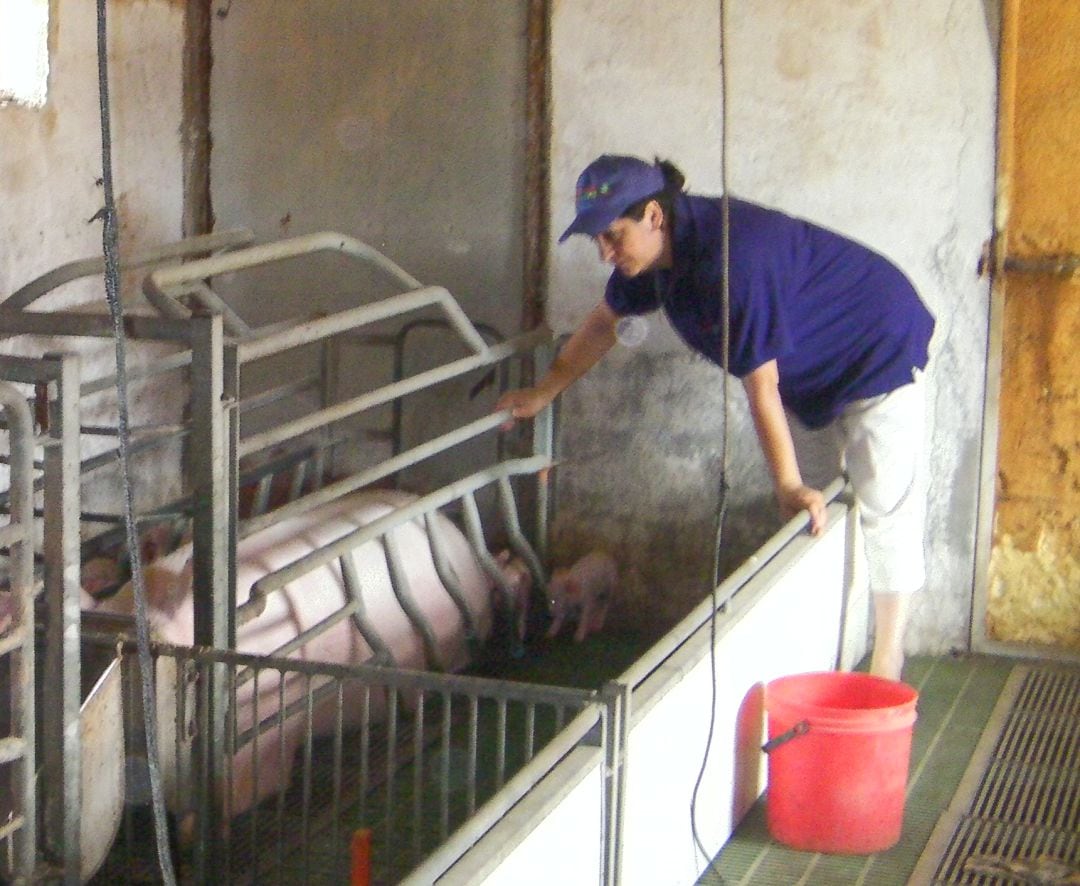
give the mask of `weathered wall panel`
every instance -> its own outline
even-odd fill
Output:
[[[928,537],[930,583],[917,600],[907,641],[910,648],[934,652],[966,644],[971,591],[989,285],[976,274],[979,255],[991,229],[996,19],[988,5],[972,0],[946,5],[928,0],[899,4],[878,0],[765,0],[751,4],[728,4],[729,181],[732,192],[824,223],[878,248],[905,268],[937,317],[929,384],[929,448],[933,474]],[[560,478],[560,536],[570,545],[582,533],[608,541],[641,575],[640,590],[628,594],[624,614],[647,626],[669,620],[708,590],[722,416],[720,371],[690,357],[657,317],[649,316],[649,337],[637,348],[620,348],[565,396]],[[557,235],[572,216],[573,181],[582,166],[602,151],[668,156],[687,172],[691,190],[720,192],[720,93],[718,4],[711,2],[621,4],[603,0],[554,3],[553,38],[552,230]],[[725,535],[725,561],[738,563],[776,524],[775,508],[737,384],[733,417],[732,510]],[[549,320],[560,332],[570,330],[600,296],[606,273],[589,242],[577,240],[552,251]]]
[[[985,627],[991,639],[1013,643],[1036,643],[1080,651],[1080,485],[1080,309],[1080,278],[1074,273],[1080,252],[1080,183],[1075,147],[1080,135],[1080,52],[1080,7],[1043,0],[1015,0],[1006,5],[1007,31],[1001,141],[1002,198],[999,213],[1003,266],[1000,283],[1003,302],[997,490]],[[1060,259],[1061,271],[1051,268]]]

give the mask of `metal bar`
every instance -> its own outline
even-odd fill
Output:
[[[191,319],[192,377],[192,413],[201,419],[195,422],[191,437],[191,462],[193,497],[193,644],[221,648],[235,647],[235,585],[230,584],[229,555],[228,473],[226,467],[226,418],[223,400],[224,386],[223,324],[220,316],[197,315]],[[228,702],[222,667],[212,663],[205,674],[207,684],[199,695],[199,718],[205,727],[195,736],[195,747],[205,776],[198,781],[198,841],[201,845],[206,872],[217,870],[221,811],[216,801],[222,777],[224,739]]]
[[[19,523],[13,523],[0,528],[0,547],[7,547],[12,544],[22,542],[26,535],[26,527]],[[32,478],[32,466],[30,466],[30,473]]]
[[[187,367],[191,361],[191,353],[188,349],[175,354],[155,359],[150,366],[142,367],[127,372],[127,379],[129,383],[145,381],[151,378]],[[115,389],[117,382],[117,376],[113,374],[90,381],[84,382],[81,388],[81,396],[85,397],[102,391]]]
[[[0,306],[0,338],[22,334],[55,337],[59,336],[111,338],[114,334],[113,324],[109,314],[65,312],[36,313],[8,310]],[[154,317],[128,314],[124,319],[125,334],[128,338],[183,342],[187,341],[187,325],[179,321]]]
[[[282,400],[293,397],[298,394],[315,388],[319,381],[318,377],[314,373],[289,380],[240,401],[239,408],[242,414],[247,414],[268,406],[277,404]]]
[[[364,685],[361,703],[361,727],[360,750],[361,756],[360,765],[361,781],[359,821],[367,821],[367,801],[371,779],[370,772],[371,716],[371,689],[370,685]]]
[[[45,448],[44,508],[45,516],[45,595],[47,603],[45,677],[43,687],[43,751],[46,845],[63,863],[65,884],[80,882],[81,752],[79,733],[81,690],[79,566],[80,556],[79,512],[80,508],[79,437],[80,364],[77,356],[52,354],[45,357],[54,364],[51,374],[56,381],[49,435],[55,444]]]
[[[325,316],[315,317],[269,334],[259,334],[241,344],[241,360],[246,363],[277,354],[296,347],[320,341],[340,332],[349,331],[387,319],[428,307],[440,307],[451,325],[471,351],[480,355],[486,350],[487,344],[447,289],[437,286],[426,286],[385,298],[378,301]]]
[[[417,328],[446,328],[450,326],[447,320],[440,318],[419,318],[403,325],[393,338],[388,338],[384,341],[374,338],[369,342],[364,343],[393,345],[392,378],[395,383],[404,378],[405,362],[405,350],[408,338]],[[401,452],[403,430],[403,409],[401,400],[395,400],[392,405],[392,416],[389,432],[392,456]],[[474,326],[487,342],[492,343],[505,341],[505,336],[488,324],[478,323]]]
[[[299,515],[378,481],[402,469],[497,428],[509,415],[508,411],[501,412],[486,416],[392,458],[323,487],[289,504],[275,510],[274,514],[246,521],[241,531],[245,537],[288,517]]]
[[[446,486],[369,523],[325,546],[310,553],[256,581],[252,587],[249,599],[240,607],[238,611],[254,610],[257,614],[264,608],[266,595],[287,585],[298,578],[338,558],[347,552],[383,534],[396,526],[420,516],[425,512],[442,506],[504,476],[514,473],[525,473],[545,467],[548,462],[531,459],[520,459],[502,463]]]
[[[601,729],[601,745],[604,760],[601,777],[600,829],[601,833],[600,862],[600,883],[604,886],[614,886],[615,881],[614,862],[614,833],[617,825],[614,813],[615,808],[614,749],[615,720],[616,716],[615,702],[611,695],[610,683],[604,686],[601,692],[605,705],[600,721]]]
[[[352,553],[342,555],[339,562],[346,594],[353,605],[352,614],[354,623],[365,641],[379,659],[386,664],[395,665],[396,659],[391,649],[381,636],[375,624],[367,617],[365,604],[363,598],[363,590]]]
[[[525,737],[524,758],[526,762],[532,759],[535,751],[535,728],[536,706],[534,703],[530,702],[526,704]]]
[[[467,535],[475,557],[494,584],[498,588],[503,600],[502,605],[509,616],[508,623],[510,627],[508,639],[510,654],[517,659],[524,654],[523,639],[517,628],[520,612],[517,598],[513,587],[496,560],[491,555],[488,549],[478,506],[471,491],[461,496],[463,507]]]
[[[384,823],[385,827],[384,841],[386,846],[393,846],[395,801],[395,783],[394,774],[397,768],[396,757],[398,725],[399,693],[395,690],[390,690],[387,708],[387,746],[386,751]]]
[[[279,779],[279,786],[277,794],[277,883],[284,883],[284,869],[285,851],[284,826],[285,798],[287,790],[287,785],[284,779]],[[278,690],[278,759],[282,761],[286,760],[285,724],[286,699],[285,692],[285,673],[281,671],[279,675]]]
[[[252,795],[253,801],[251,806],[250,839],[253,847],[258,845],[258,834],[259,804],[253,799],[260,796],[260,773],[261,767],[254,765],[252,773]],[[252,724],[258,724],[262,722],[260,712],[260,692],[259,679],[265,672],[261,670],[254,670],[252,693]],[[251,760],[256,761],[261,760],[259,744],[262,736],[262,730],[254,728],[251,743],[252,747]]]
[[[263,670],[270,669],[342,679],[356,679],[370,684],[406,692],[425,691],[429,692],[448,691],[457,694],[495,698],[524,698],[547,705],[580,708],[595,700],[596,692],[589,690],[540,684],[529,684],[453,673],[439,674],[416,670],[397,669],[365,664],[339,664],[252,654],[222,649],[199,648],[156,642],[151,645],[155,655],[175,658],[182,662],[211,662]],[[119,647],[124,653],[135,653],[135,643],[131,638],[110,632],[102,633],[87,630],[83,636],[88,645],[101,646],[111,651]]]
[[[302,883],[310,883],[310,810],[312,795],[313,759],[313,745],[314,739],[313,730],[314,710],[311,680],[309,676],[306,680],[305,707],[305,732],[303,745],[301,824],[303,871]]]
[[[196,829],[199,834],[194,851],[194,875],[196,883],[211,886],[217,868],[218,842],[211,837],[217,832],[214,828],[220,816],[211,784],[215,762],[213,752],[222,746],[213,744],[211,729],[211,696],[215,666],[212,661],[200,667],[196,685],[195,716],[197,727],[193,744],[194,793],[196,805]]]
[[[432,512],[426,512],[423,517],[433,563],[440,581],[456,606],[461,616],[466,640],[474,654],[480,641],[476,618],[469,607],[461,584],[447,556],[443,532]]]
[[[417,603],[411,589],[401,550],[392,530],[383,534],[380,538],[384,550],[393,592],[406,616],[421,638],[428,668],[440,672],[446,671],[433,629],[423,610]]]
[[[284,657],[301,648],[309,642],[333,626],[355,614],[358,602],[354,600],[346,602],[343,606],[272,651],[271,655],[278,657]]]
[[[350,256],[371,262],[410,289],[420,288],[421,284],[385,256],[372,247],[353,238],[334,232],[319,232],[270,243],[252,246],[172,268],[157,269],[149,275],[144,283],[144,290],[148,296],[153,292],[157,296],[172,296],[184,294],[191,283],[221,274],[242,270],[295,257],[326,251],[340,252]]]
[[[495,764],[496,771],[495,776],[495,781],[497,789],[502,787],[505,783],[506,767],[507,723],[507,703],[505,699],[501,699],[497,703],[496,757]]]
[[[485,352],[460,359],[366,393],[318,411],[245,440],[241,449],[241,455],[246,455],[272,446],[283,441],[323,427],[354,415],[467,373],[484,366],[493,364],[512,356],[528,345],[530,337],[540,338],[543,334],[531,333],[520,338],[488,348]]]
[[[225,466],[225,520],[226,542],[223,554],[227,570],[226,586],[227,590],[227,605],[231,608],[227,625],[227,638],[230,648],[235,647],[236,635],[235,597],[238,577],[237,548],[239,536],[239,497],[241,480],[239,450],[241,429],[239,411],[241,380],[238,353],[235,343],[225,341],[222,345],[222,399],[223,442],[227,455]]]
[[[549,525],[555,504],[554,496],[550,495],[550,471],[541,471],[537,477],[535,511],[533,531],[534,535],[534,545],[541,562],[548,562]],[[532,455],[554,460],[554,451],[556,408],[555,404],[550,404],[534,417],[532,425]],[[541,377],[547,370],[554,356],[551,340],[535,349],[534,356],[536,378]]]
[[[235,813],[233,802],[234,782],[234,765],[237,747],[237,691],[236,670],[231,668],[226,670],[225,680],[228,703],[228,710],[231,714],[227,720],[223,749],[224,764],[222,791],[223,820],[231,822]],[[222,840],[221,864],[224,871],[224,882],[232,882],[231,862],[232,864],[231,840]],[[258,757],[252,757],[252,761],[257,761]],[[258,768],[257,763],[252,768]]]
[[[503,477],[497,483],[501,511],[510,547],[526,564],[534,580],[534,587],[538,589],[546,589],[547,581],[543,567],[537,554],[522,531],[519,520],[516,501],[509,478]]]
[[[470,818],[474,815],[476,808],[477,792],[476,788],[478,741],[478,696],[470,696],[468,714],[467,755],[466,771],[467,785],[467,810]]]
[[[11,820],[4,822],[0,829],[0,841],[6,840],[24,828],[26,824],[26,818],[21,815],[16,815]]]
[[[451,749],[452,714],[452,694],[443,691],[441,751],[442,755],[440,778],[440,842],[445,842],[449,833],[449,813]]]
[[[4,651],[13,653],[9,686],[13,733],[22,744],[20,751],[21,761],[16,768],[10,788],[15,800],[11,825],[18,822],[19,840],[16,846],[15,873],[29,883],[33,877],[36,861],[38,816],[35,787],[36,765],[36,718],[35,695],[36,676],[34,614],[34,555],[35,531],[33,511],[33,451],[34,425],[32,415],[26,400],[18,390],[9,384],[1,384],[0,401],[9,431],[9,443],[11,466],[9,481],[11,503],[9,529],[18,529],[4,541],[10,546],[9,583],[15,606],[13,612],[15,628],[9,641],[18,636],[20,644]]]
[[[420,858],[422,848],[424,749],[425,693],[420,693],[417,698],[416,707],[413,718],[413,758],[411,766],[413,774],[412,796],[413,814],[412,829],[413,833],[412,848],[414,862]]]
[[[333,857],[334,870],[338,869],[343,855],[343,846],[340,837],[340,828],[342,817],[342,788],[344,713],[344,686],[341,680],[337,680],[334,730],[333,734],[332,769],[333,775],[331,793],[331,843],[334,848]]]
[[[399,886],[428,886],[436,881],[472,846],[492,827],[501,820],[526,793],[550,772],[552,768],[582,740],[596,724],[600,718],[597,702],[593,701],[588,708],[577,715],[566,728],[552,738],[531,761],[524,766],[494,795],[478,809],[471,802],[467,821],[417,867],[401,880]],[[470,786],[474,784],[475,774],[473,770]]]
[[[251,513],[254,515],[260,515],[267,514],[270,497],[273,475],[268,474],[259,480],[251,505]]]
[[[615,783],[616,797],[614,813],[615,825],[611,836],[614,843],[613,852],[613,869],[616,883],[621,882],[622,876],[623,822],[626,798],[628,752],[631,722],[632,689],[630,685],[613,681],[611,685],[614,696],[617,719],[614,734],[616,746],[612,748],[612,764],[615,768]]]
[[[219,296],[205,283],[200,282],[193,285],[191,294],[197,297],[204,311],[222,315],[224,328],[231,336],[245,338],[252,335],[251,327]],[[186,312],[181,311],[181,318],[186,317]]]
[[[170,260],[208,253],[250,243],[255,239],[251,230],[237,229],[193,237],[156,247],[150,250],[134,253],[121,261],[121,270],[128,271]],[[104,273],[105,267],[104,256],[99,256],[64,264],[36,278],[18,289],[0,304],[4,310],[22,310],[50,291],[75,280]]]
[[[1023,274],[1070,277],[1080,273],[1080,255],[1068,254],[1053,256],[1033,257],[1007,256],[1004,260],[1003,268],[1007,272]]]

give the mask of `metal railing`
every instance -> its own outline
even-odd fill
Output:
[[[33,515],[33,461],[34,427],[29,407],[20,392],[10,384],[0,383],[0,406],[3,410],[9,443],[10,505],[7,524],[0,526],[0,547],[7,550],[8,592],[0,632],[0,658],[6,659],[5,666],[9,709],[11,714],[10,733],[0,737],[0,767],[12,774],[5,779],[9,785],[13,804],[0,828],[0,840],[14,842],[11,871],[17,882],[30,883],[35,873],[37,841],[37,807],[34,780],[36,771],[34,581],[34,562],[35,526]]]
[[[199,868],[208,861],[197,846],[180,845],[180,869],[191,882],[283,884],[337,884],[348,881],[350,839],[360,829],[370,832],[372,884],[431,883],[574,747],[600,744],[612,765],[602,806],[606,839],[615,840],[620,731],[625,726],[625,695],[615,687],[597,691],[357,665],[344,666],[162,645],[155,647],[162,768],[170,809],[183,824],[180,834],[198,833],[197,785],[210,782],[212,766],[190,743],[208,725],[198,717],[199,697],[209,691],[214,671],[223,671],[229,700],[223,772],[216,798],[221,820],[212,873]],[[130,822],[94,883],[117,882],[153,867],[137,822]],[[115,649],[115,635],[86,633],[86,641]],[[125,657],[135,653],[131,643],[123,644]],[[137,749],[138,734],[128,742]]]

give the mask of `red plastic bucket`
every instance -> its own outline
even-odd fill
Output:
[[[775,840],[795,849],[827,853],[866,854],[886,850],[900,840],[913,725],[918,692],[906,684],[862,673],[825,672],[786,676],[766,684],[765,705],[768,722],[768,787],[766,807],[768,830]]]

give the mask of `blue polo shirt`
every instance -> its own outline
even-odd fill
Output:
[[[779,211],[730,197],[729,369],[740,379],[771,359],[777,359],[781,400],[807,427],[824,427],[853,401],[890,392],[912,381],[914,368],[924,369],[935,321],[904,274],[883,256],[841,235]],[[617,315],[644,314],[662,307],[688,346],[722,366],[722,200],[683,194],[676,197],[672,268],[627,278],[615,270],[609,279],[604,298]]]

